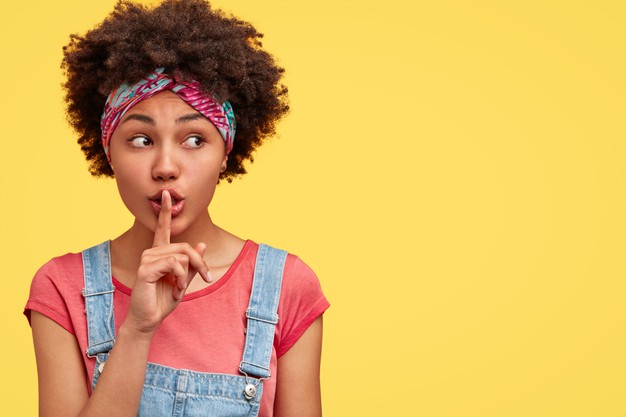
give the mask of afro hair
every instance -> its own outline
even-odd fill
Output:
[[[101,142],[100,119],[108,93],[124,82],[134,83],[159,67],[164,67],[168,73],[175,73],[198,81],[204,91],[222,101],[228,100],[233,107],[237,123],[237,132],[227,168],[219,178],[229,180],[246,173],[245,160],[253,161],[253,152],[267,138],[275,134],[277,121],[288,112],[287,88],[280,82],[285,70],[278,66],[271,55],[262,49],[261,34],[249,23],[214,9],[205,0],[165,0],[155,8],[120,0],[110,15],[99,25],[82,36],[74,34],[70,36],[70,42],[63,48],[64,56],[61,66],[66,77],[64,85],[68,120],[79,135],[78,142],[89,164],[91,175],[113,177],[113,172],[107,161]]]

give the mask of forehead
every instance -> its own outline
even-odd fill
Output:
[[[147,114],[153,117],[171,117],[175,118],[181,115],[199,113],[199,112],[192,107],[172,91],[161,91],[153,96],[137,103],[126,112],[124,118],[135,113]]]

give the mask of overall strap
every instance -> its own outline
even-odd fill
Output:
[[[240,372],[246,375],[252,375],[262,378],[267,378],[271,377],[270,368],[270,360],[274,339],[275,327],[278,321],[277,313],[281,290],[283,270],[287,254],[285,251],[273,248],[264,244],[260,244],[258,249],[254,273],[252,290],[249,305],[246,311],[247,325],[245,346],[242,360],[239,367]]]
[[[114,289],[111,278],[111,272],[109,240],[82,252],[84,276],[84,288],[82,292],[85,302],[85,311],[87,320],[88,344],[86,351],[87,356],[92,357],[108,353],[113,347],[115,340],[115,330],[113,310],[113,297]]]

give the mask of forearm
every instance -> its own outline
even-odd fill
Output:
[[[136,416],[138,411],[146,370],[149,349],[153,334],[136,331],[123,323],[119,330],[115,345],[110,354],[94,392],[79,416],[84,417],[91,417],[102,416],[113,417]]]

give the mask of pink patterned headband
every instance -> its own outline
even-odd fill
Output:
[[[225,142],[227,155],[232,150],[236,127],[235,117],[232,107],[228,101],[221,104],[213,98],[203,93],[200,89],[200,85],[197,81],[185,82],[179,80],[176,76],[172,77],[164,73],[164,68],[158,68],[145,78],[132,85],[125,82],[111,92],[107,98],[101,120],[102,142],[107,158],[110,164],[110,150],[109,146],[111,137],[117,125],[126,112],[136,104],[164,90],[170,90],[177,94],[188,104],[212,122],[218,130]]]

